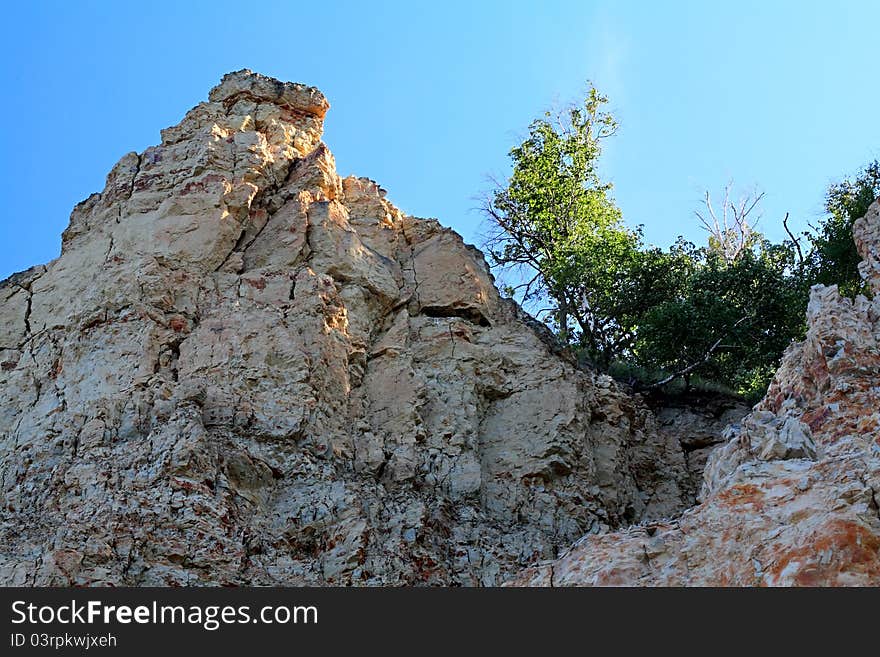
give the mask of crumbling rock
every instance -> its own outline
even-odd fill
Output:
[[[652,413],[605,377],[582,371],[516,304],[500,297],[481,254],[437,222],[404,215],[368,178],[340,178],[321,134],[328,103],[318,90],[241,71],[230,74],[177,125],[162,131],[162,144],[124,156],[108,175],[106,187],[74,208],[58,259],[0,283],[0,582],[7,585],[352,584],[494,584],[588,533],[674,515],[688,503],[689,476],[678,439],[657,431]]]
[[[679,443],[684,454],[688,473],[686,492],[688,506],[694,506],[703,484],[704,472],[708,458],[718,447],[726,442],[725,430],[731,425],[739,422],[751,411],[751,407],[739,398],[719,393],[705,392],[692,392],[685,394],[670,395],[658,394],[647,396],[645,400],[656,416],[658,432]]]
[[[753,413],[727,430],[728,443],[710,455],[699,505],[672,520],[640,524],[624,530],[580,539],[561,557],[535,566],[514,577],[512,584],[538,586],[607,585],[880,585],[880,320],[880,202],[874,202],[866,216],[855,223],[854,238],[862,260],[860,270],[873,291],[873,300],[859,295],[854,301],[841,296],[836,287],[814,286],[807,312],[808,329],[805,340],[788,348],[766,396]]]
[[[734,475],[746,475],[750,472],[742,466],[754,462],[765,462],[789,459],[806,459],[815,460],[817,455],[810,428],[793,416],[781,416],[766,410],[756,410],[745,418],[742,423],[729,426],[722,433],[723,439],[728,441],[724,446],[714,451],[709,458],[704,474],[701,498],[706,499],[715,491],[731,484],[730,477]]]

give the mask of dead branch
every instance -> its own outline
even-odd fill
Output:
[[[802,273],[805,265],[804,257],[802,251],[799,240],[793,234],[788,225],[789,213],[786,212],[783,222],[783,226],[786,232],[791,239],[797,251],[799,264],[799,269]]]
[[[711,346],[705,354],[703,358],[672,374],[659,381],[644,387],[641,389],[648,390],[660,387],[669,383],[676,379],[690,374],[700,367],[707,363],[726,337],[737,327],[749,317],[743,316],[722,334]]]
[[[746,249],[751,245],[758,219],[753,222],[748,218],[766,194],[764,192],[746,195],[737,203],[730,200],[730,194],[732,187],[732,182],[725,187],[720,219],[716,212],[710,193],[706,192],[703,201],[705,212],[695,211],[700,223],[717,245],[718,251],[727,263],[735,262]]]

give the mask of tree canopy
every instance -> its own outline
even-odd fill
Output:
[[[765,390],[787,345],[804,334],[804,312],[811,284],[836,284],[848,295],[866,291],[857,271],[858,258],[852,238],[852,224],[880,194],[880,162],[869,164],[857,176],[829,186],[825,199],[826,217],[798,238],[789,231],[787,214],[782,223],[790,239],[775,244],[765,238],[752,219],[764,194],[756,193],[733,200],[729,185],[717,210],[707,192],[703,209],[694,213],[708,234],[706,243],[700,247],[681,238],[668,249],[645,246],[641,227],[628,228],[611,195],[611,185],[600,178],[598,166],[603,142],[614,133],[618,125],[605,108],[608,99],[591,86],[583,102],[556,116],[549,113],[531,123],[525,140],[509,152],[513,169],[509,180],[496,184],[483,205],[491,229],[485,245],[492,265],[514,277],[504,290],[545,321],[582,360],[603,371],[624,370],[638,373],[630,381],[641,388],[662,385],[681,378],[687,387],[697,375],[745,395],[758,396]]]

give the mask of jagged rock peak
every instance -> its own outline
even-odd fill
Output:
[[[606,378],[582,371],[513,303],[500,297],[482,255],[436,221],[408,216],[390,203],[379,185],[365,178],[341,178],[321,136],[327,103],[318,90],[241,71],[228,76],[153,147],[124,156],[108,175],[106,188],[74,208],[59,259],[0,284],[0,584],[496,584],[538,558],[548,558],[582,534],[670,515],[692,502],[693,485],[676,437],[657,431],[652,413]]]
[[[259,104],[269,102],[294,112],[302,112],[323,118],[330,106],[326,98],[317,88],[297,83],[284,82],[252,72],[248,69],[242,69],[225,75],[219,84],[209,92],[209,101],[219,102],[229,106],[242,99],[247,99]]]

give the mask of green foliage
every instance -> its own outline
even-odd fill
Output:
[[[855,221],[866,214],[869,206],[880,194],[880,162],[875,160],[864,168],[853,178],[831,185],[827,192],[825,201],[826,219],[807,236],[811,244],[807,275],[812,283],[837,284],[842,294],[851,297],[867,291],[857,269],[859,258],[852,237],[852,228]]]
[[[787,345],[804,334],[804,311],[812,283],[836,284],[849,296],[864,291],[851,233],[853,221],[863,216],[880,191],[880,163],[874,161],[854,179],[830,186],[826,198],[827,217],[803,240],[791,239],[775,245],[764,238],[747,219],[763,194],[730,202],[728,186],[718,215],[707,193],[704,214],[696,213],[710,237],[702,248],[680,238],[669,250],[645,247],[641,228],[628,229],[597,169],[602,140],[614,133],[617,123],[603,108],[607,99],[591,87],[583,104],[556,118],[548,114],[530,125],[527,139],[509,152],[513,165],[511,179],[495,188],[483,207],[493,230],[486,245],[493,266],[516,271],[518,283],[505,289],[546,321],[583,361],[643,386],[714,386],[756,399],[763,394]]]
[[[641,233],[625,227],[610,195],[611,185],[601,181],[596,169],[602,141],[617,129],[613,118],[601,108],[608,100],[591,87],[582,106],[570,108],[562,118],[554,120],[549,114],[530,125],[528,139],[510,151],[514,171],[506,185],[498,185],[483,208],[494,230],[486,246],[493,266],[520,268],[525,282],[507,289],[523,302],[545,306],[538,312],[556,329],[561,339],[582,349],[591,361],[605,365],[627,348],[633,337],[633,300],[625,290],[644,287],[656,266],[645,266],[641,250]]]
[[[667,396],[682,395],[691,392],[716,394],[733,397],[741,395],[728,386],[711,379],[704,378],[698,374],[693,374],[686,383],[683,378],[677,378],[663,387],[662,393]],[[631,360],[620,360],[612,363],[607,373],[619,381],[625,382],[637,386],[650,382],[659,380],[666,376],[668,372],[638,365]],[[753,399],[756,403],[760,397]]]
[[[722,382],[744,395],[766,387],[786,346],[803,329],[804,291],[800,278],[792,273],[793,252],[782,245],[773,245],[763,240],[753,249],[744,250],[734,262],[728,262],[712,247],[692,250],[693,264],[680,295],[663,301],[647,309],[639,329],[635,359],[644,366],[668,372],[679,372],[696,363],[702,377]]]
[[[805,329],[804,314],[811,286],[815,284],[838,285],[842,293],[851,297],[868,292],[857,269],[859,259],[852,236],[853,223],[867,212],[869,206],[880,194],[880,163],[875,161],[863,169],[856,177],[830,186],[826,194],[826,217],[807,235],[807,252],[794,238],[773,245],[749,226],[742,242],[746,246],[731,259],[732,248],[721,248],[717,235],[721,234],[730,243],[737,243],[739,235],[729,230],[725,219],[720,231],[710,234],[708,246],[688,251],[692,265],[678,295],[664,300],[645,311],[634,350],[635,362],[659,372],[680,372],[703,359],[698,369],[701,376],[726,384],[747,397],[756,398],[762,394],[774,374],[782,353],[792,340],[801,338]],[[744,203],[732,213],[742,216]]]

